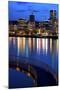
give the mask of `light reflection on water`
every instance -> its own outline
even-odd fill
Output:
[[[24,57],[28,58],[30,61],[30,59],[35,60],[35,61],[31,61],[35,63],[36,61],[37,63],[38,65],[40,60],[41,61],[47,64],[56,72],[58,72],[58,39],[49,39],[45,38],[47,39],[41,38],[32,38],[18,37],[9,37],[9,55],[12,56],[10,55],[15,56],[15,55],[20,58],[21,56]]]

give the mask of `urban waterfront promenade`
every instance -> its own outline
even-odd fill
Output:
[[[9,34],[9,37],[25,37],[30,38],[28,37],[33,38],[53,38],[57,39],[59,37],[57,36],[45,36],[33,35],[13,35]]]

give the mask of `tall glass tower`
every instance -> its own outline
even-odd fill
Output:
[[[35,16],[34,15],[30,15],[29,20],[30,22],[34,22],[35,20]]]

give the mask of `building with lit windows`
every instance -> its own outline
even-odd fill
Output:
[[[35,30],[35,16],[34,15],[30,15],[29,17],[28,26],[28,30],[32,31]]]
[[[54,20],[55,22],[56,18],[56,10],[50,10],[50,20]]]
[[[18,22],[18,29],[21,30],[25,30],[26,26],[27,28],[26,20],[24,19],[19,19]]]
[[[56,14],[56,10],[50,10],[50,19],[49,17],[50,23],[50,30],[51,30],[55,31],[57,26],[56,27],[57,23],[57,19]]]

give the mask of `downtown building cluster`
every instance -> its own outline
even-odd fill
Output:
[[[29,16],[29,20],[28,21],[22,18],[19,19],[15,22],[9,22],[9,32],[12,33],[12,32],[18,35],[21,35],[19,34],[24,35],[58,35],[58,19],[56,15],[56,10],[50,10],[50,15],[47,21],[43,21],[45,20],[38,22],[39,21],[35,21],[35,15],[33,15],[33,14]]]

